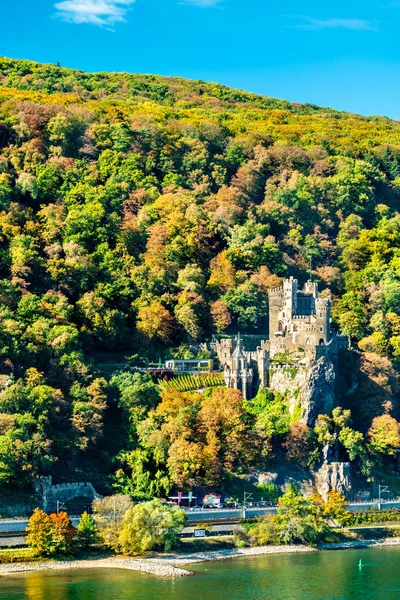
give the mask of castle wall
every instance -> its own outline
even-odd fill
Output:
[[[285,395],[289,400],[290,411],[308,424],[312,424],[319,412],[326,412],[333,403],[336,358],[341,347],[348,347],[349,342],[347,336],[332,335],[330,325],[330,301],[318,297],[318,284],[309,280],[300,292],[297,280],[292,277],[283,281],[283,286],[269,291],[269,339],[262,342],[255,352],[245,352],[239,339],[225,339],[216,344],[216,348],[220,362],[224,367],[226,386],[241,390],[246,398],[253,397],[260,386],[269,387]],[[291,356],[287,365],[271,365],[269,360],[278,354],[288,351]]]
[[[36,492],[42,496],[42,506],[44,511],[49,509],[54,510],[54,506],[59,502],[67,502],[76,498],[87,498],[92,500],[95,498],[101,498],[102,496],[98,494],[93,486],[90,482],[78,482],[52,485],[52,476],[42,477],[37,479],[34,485]]]

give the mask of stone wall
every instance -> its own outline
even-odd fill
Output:
[[[0,515],[2,518],[5,517],[13,518],[31,516],[35,508],[37,508],[40,503],[40,499],[33,503],[31,498],[29,500],[18,503],[10,503],[6,500],[0,500]]]
[[[51,476],[47,477],[41,477],[37,479],[34,485],[36,491],[41,497],[43,510],[53,510],[57,503],[65,503],[76,498],[85,498],[92,501],[95,498],[101,498],[102,496],[98,494],[93,486],[90,482],[77,482],[53,485]]]

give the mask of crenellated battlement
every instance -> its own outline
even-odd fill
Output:
[[[279,288],[275,288],[268,290],[268,295],[271,296],[284,298],[284,291],[283,287],[277,287]]]

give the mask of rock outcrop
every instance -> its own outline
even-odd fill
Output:
[[[317,491],[325,501],[327,500],[329,491],[333,490],[340,493],[346,497],[351,489],[350,463],[338,462],[329,463],[325,462],[315,474],[315,483]]]
[[[309,426],[313,426],[318,414],[328,414],[334,405],[336,371],[335,364],[328,357],[322,357],[317,360],[310,361],[305,383],[302,389],[300,404],[302,412],[302,422]]]
[[[318,414],[327,414],[332,408],[334,403],[336,371],[334,362],[327,357],[322,357],[308,361],[307,364],[296,366],[276,365],[271,366],[269,388],[278,392],[287,398],[290,413],[295,421],[300,420],[309,426],[313,426]]]

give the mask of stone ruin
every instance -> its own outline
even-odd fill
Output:
[[[93,486],[90,482],[76,482],[52,485],[52,476],[44,476],[38,478],[34,483],[34,488],[36,492],[41,498],[42,504],[42,508],[44,511],[55,510],[58,503],[62,504],[78,498],[85,498],[91,502],[96,498],[102,498],[101,494],[98,494]]]

